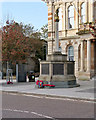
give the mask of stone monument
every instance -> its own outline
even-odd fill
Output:
[[[67,88],[70,87],[74,87],[79,86],[76,82],[76,78],[74,74],[74,61],[67,61],[67,55],[61,53],[61,51],[59,49],[59,41],[58,26],[59,18],[58,14],[58,10],[57,8],[55,15],[55,37],[56,35],[55,40],[55,52],[54,50],[53,54],[47,56],[47,57],[46,61],[40,61],[40,73],[39,80],[41,80],[46,83],[47,82],[48,84],[55,85],[55,87],[59,87],[57,88],[63,87]]]

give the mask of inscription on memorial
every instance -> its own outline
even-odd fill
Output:
[[[53,75],[64,75],[64,64],[53,64]]]
[[[73,76],[74,72],[74,64],[70,63],[68,64],[67,65],[67,74],[70,75],[72,74]]]
[[[41,64],[41,68],[42,70],[41,69],[41,74],[49,74],[49,64]]]

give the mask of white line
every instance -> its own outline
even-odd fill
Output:
[[[41,96],[38,96],[32,95],[22,94],[22,96],[25,96],[38,98],[45,98]]]
[[[14,112],[24,112],[21,110],[13,110]],[[12,111],[12,110],[11,110],[11,111]]]
[[[11,109],[2,109],[8,111],[14,111]]]
[[[46,118],[53,119],[53,120],[57,120],[58,119],[52,118],[53,117],[42,115]]]
[[[38,98],[45,98],[42,96],[30,95],[21,93],[21,94],[19,95],[25,96]],[[14,95],[18,95],[20,94],[16,93],[8,93],[7,94]]]
[[[31,113],[36,115],[43,116],[42,114],[39,114],[35,112],[31,112]]]
[[[14,95],[18,95],[15,93],[5,93],[7,94]]]
[[[58,120],[52,117],[41,114],[34,112],[26,111],[20,110],[14,109],[16,110],[10,109],[2,109],[6,111],[10,111],[13,112],[11,111],[15,112],[19,112],[28,113],[33,113],[31,114],[37,115],[41,117],[48,118],[54,120]]]
[[[51,99],[55,100],[53,99],[58,100],[66,100],[75,102],[75,101],[79,102],[92,103],[96,103],[95,101],[90,101],[92,100],[88,101],[90,100],[84,100],[80,99],[82,100],[73,98],[72,99],[70,98],[61,98],[57,97],[59,98],[55,97],[51,97],[41,96],[32,95],[24,94],[23,93],[19,95],[30,97],[39,98]],[[18,95],[18,93],[6,93],[9,94],[14,95]]]
[[[79,102],[77,101],[81,102],[92,103],[96,103],[95,101],[91,101],[90,99],[90,101],[86,100],[84,100],[80,99],[82,100],[73,98],[72,99],[70,98],[58,98],[54,97],[56,98],[52,97],[44,97],[47,99],[51,99],[62,100],[75,101]]]
[[[2,110],[9,111],[20,112],[25,112],[21,110],[17,110],[15,109],[16,110],[9,109],[4,109]]]
[[[29,113],[29,111],[24,111],[25,113]]]
[[[35,114],[42,117],[49,118],[55,120],[57,120],[55,118],[48,116],[41,114],[39,114],[35,112],[30,112],[33,114]]]

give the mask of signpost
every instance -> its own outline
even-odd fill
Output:
[[[12,71],[12,69],[7,69],[6,80],[8,85],[9,84],[11,84],[9,83],[13,84]]]

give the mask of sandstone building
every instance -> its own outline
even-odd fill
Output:
[[[53,53],[54,52],[55,40],[55,24],[54,20],[55,16],[55,13],[58,8],[59,12],[59,47],[62,53],[63,54],[67,54],[67,59],[71,61],[75,61],[75,76],[79,79],[83,79],[87,80],[91,78],[96,75],[96,37],[93,37],[91,33],[92,30],[90,29],[89,24],[91,21],[93,25],[94,23],[95,25],[96,15],[96,1],[94,0],[42,0],[45,1],[47,3],[48,9],[48,53],[49,55]]]
[[[0,73],[2,70],[2,31],[0,29]]]

